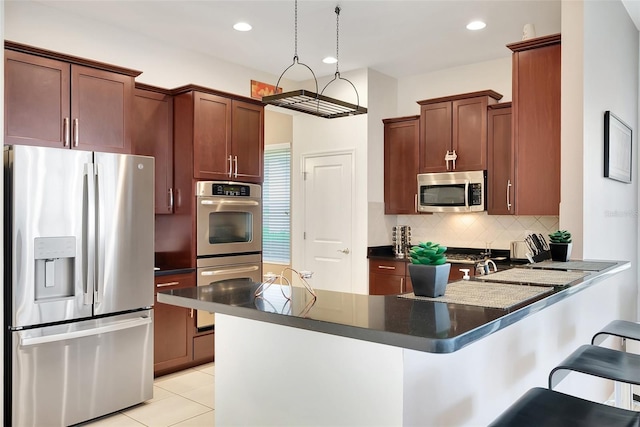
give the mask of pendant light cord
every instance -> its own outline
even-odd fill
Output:
[[[311,68],[307,65],[303,63],[299,62],[297,51],[298,39],[297,35],[298,23],[298,15],[297,0],[295,0],[294,15],[294,55],[292,64],[287,67],[282,73],[278,79],[275,88],[276,94],[281,80],[284,74],[292,67],[297,64],[306,67],[311,73],[315,82],[315,94],[317,98],[318,92],[318,83],[315,74]]]
[[[357,101],[356,102],[356,109],[359,108],[359,95],[357,90],[354,84],[349,80],[340,76],[339,67],[339,16],[341,9],[339,6],[336,6],[334,10],[336,14],[336,71],[333,79],[328,82],[324,87],[320,93],[322,95],[327,87],[333,82],[337,80],[341,80],[345,81],[351,85],[355,92]]]

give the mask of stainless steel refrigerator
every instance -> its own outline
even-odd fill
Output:
[[[152,398],[153,384],[153,342],[154,184],[154,159],[149,157],[27,146],[7,146],[4,150],[5,192],[5,337],[5,425],[26,426],[70,425],[126,408]]]

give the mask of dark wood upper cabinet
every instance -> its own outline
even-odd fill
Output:
[[[263,178],[264,140],[264,106],[233,100],[232,103],[232,136],[231,140],[232,144],[231,148],[233,172],[233,179],[241,181],[248,181],[261,183]]]
[[[419,156],[419,116],[410,116],[383,120],[384,126],[384,192],[385,214],[416,214],[417,179]]]
[[[513,94],[512,101],[513,127],[512,131],[516,162],[515,167],[515,215],[558,215],[560,199],[560,144],[561,38],[559,34],[516,42],[507,46],[512,51],[513,77]]]
[[[58,147],[69,146],[70,106],[70,67],[68,63],[5,49],[5,144],[10,145],[16,144]]]
[[[132,120],[133,126],[132,130],[133,154],[151,156],[155,158],[155,214],[173,214],[174,199],[173,168],[173,97],[166,90],[136,83],[136,88],[134,92],[134,99]]]
[[[483,170],[487,170],[487,107],[496,103],[503,96],[493,91],[483,91],[419,101],[421,107],[420,122],[420,158],[419,169],[420,173]],[[447,155],[455,155],[455,160],[446,160]]]
[[[176,102],[175,107],[176,146],[185,151],[184,160],[188,162],[187,153],[191,155],[193,178],[211,180],[232,180],[246,182],[263,183],[264,124],[264,103],[194,86],[174,90]]]
[[[500,103],[489,107],[488,114],[488,163],[487,186],[487,210],[489,215],[508,215],[514,213],[514,155],[512,140],[512,112],[511,103]]]
[[[140,72],[45,50],[12,42],[5,42],[5,144],[20,144],[123,153],[131,153],[131,121],[134,79]]]

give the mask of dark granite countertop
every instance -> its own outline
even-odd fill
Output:
[[[181,268],[179,269],[165,269],[155,270],[154,273],[155,276],[163,276],[179,274],[189,274],[194,272],[197,270],[194,268]]]
[[[566,286],[554,288],[551,294],[510,310],[440,302],[408,299],[395,296],[374,296],[317,290],[316,301],[303,287],[294,287],[291,301],[285,300],[278,286],[271,286],[263,297],[254,298],[254,292],[258,284],[243,282],[225,282],[226,286],[207,285],[201,287],[158,292],[158,301],[165,303],[325,333],[433,353],[448,353],[456,351],[466,346],[562,300],[630,267],[629,262],[610,262],[609,267],[600,271],[589,271],[585,277]]]

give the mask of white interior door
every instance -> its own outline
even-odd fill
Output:
[[[304,245],[304,269],[313,271],[312,286],[319,289],[347,292],[351,291],[352,265],[352,226],[353,204],[353,153],[338,153],[305,157],[303,161],[304,183],[304,230],[305,234]]]

